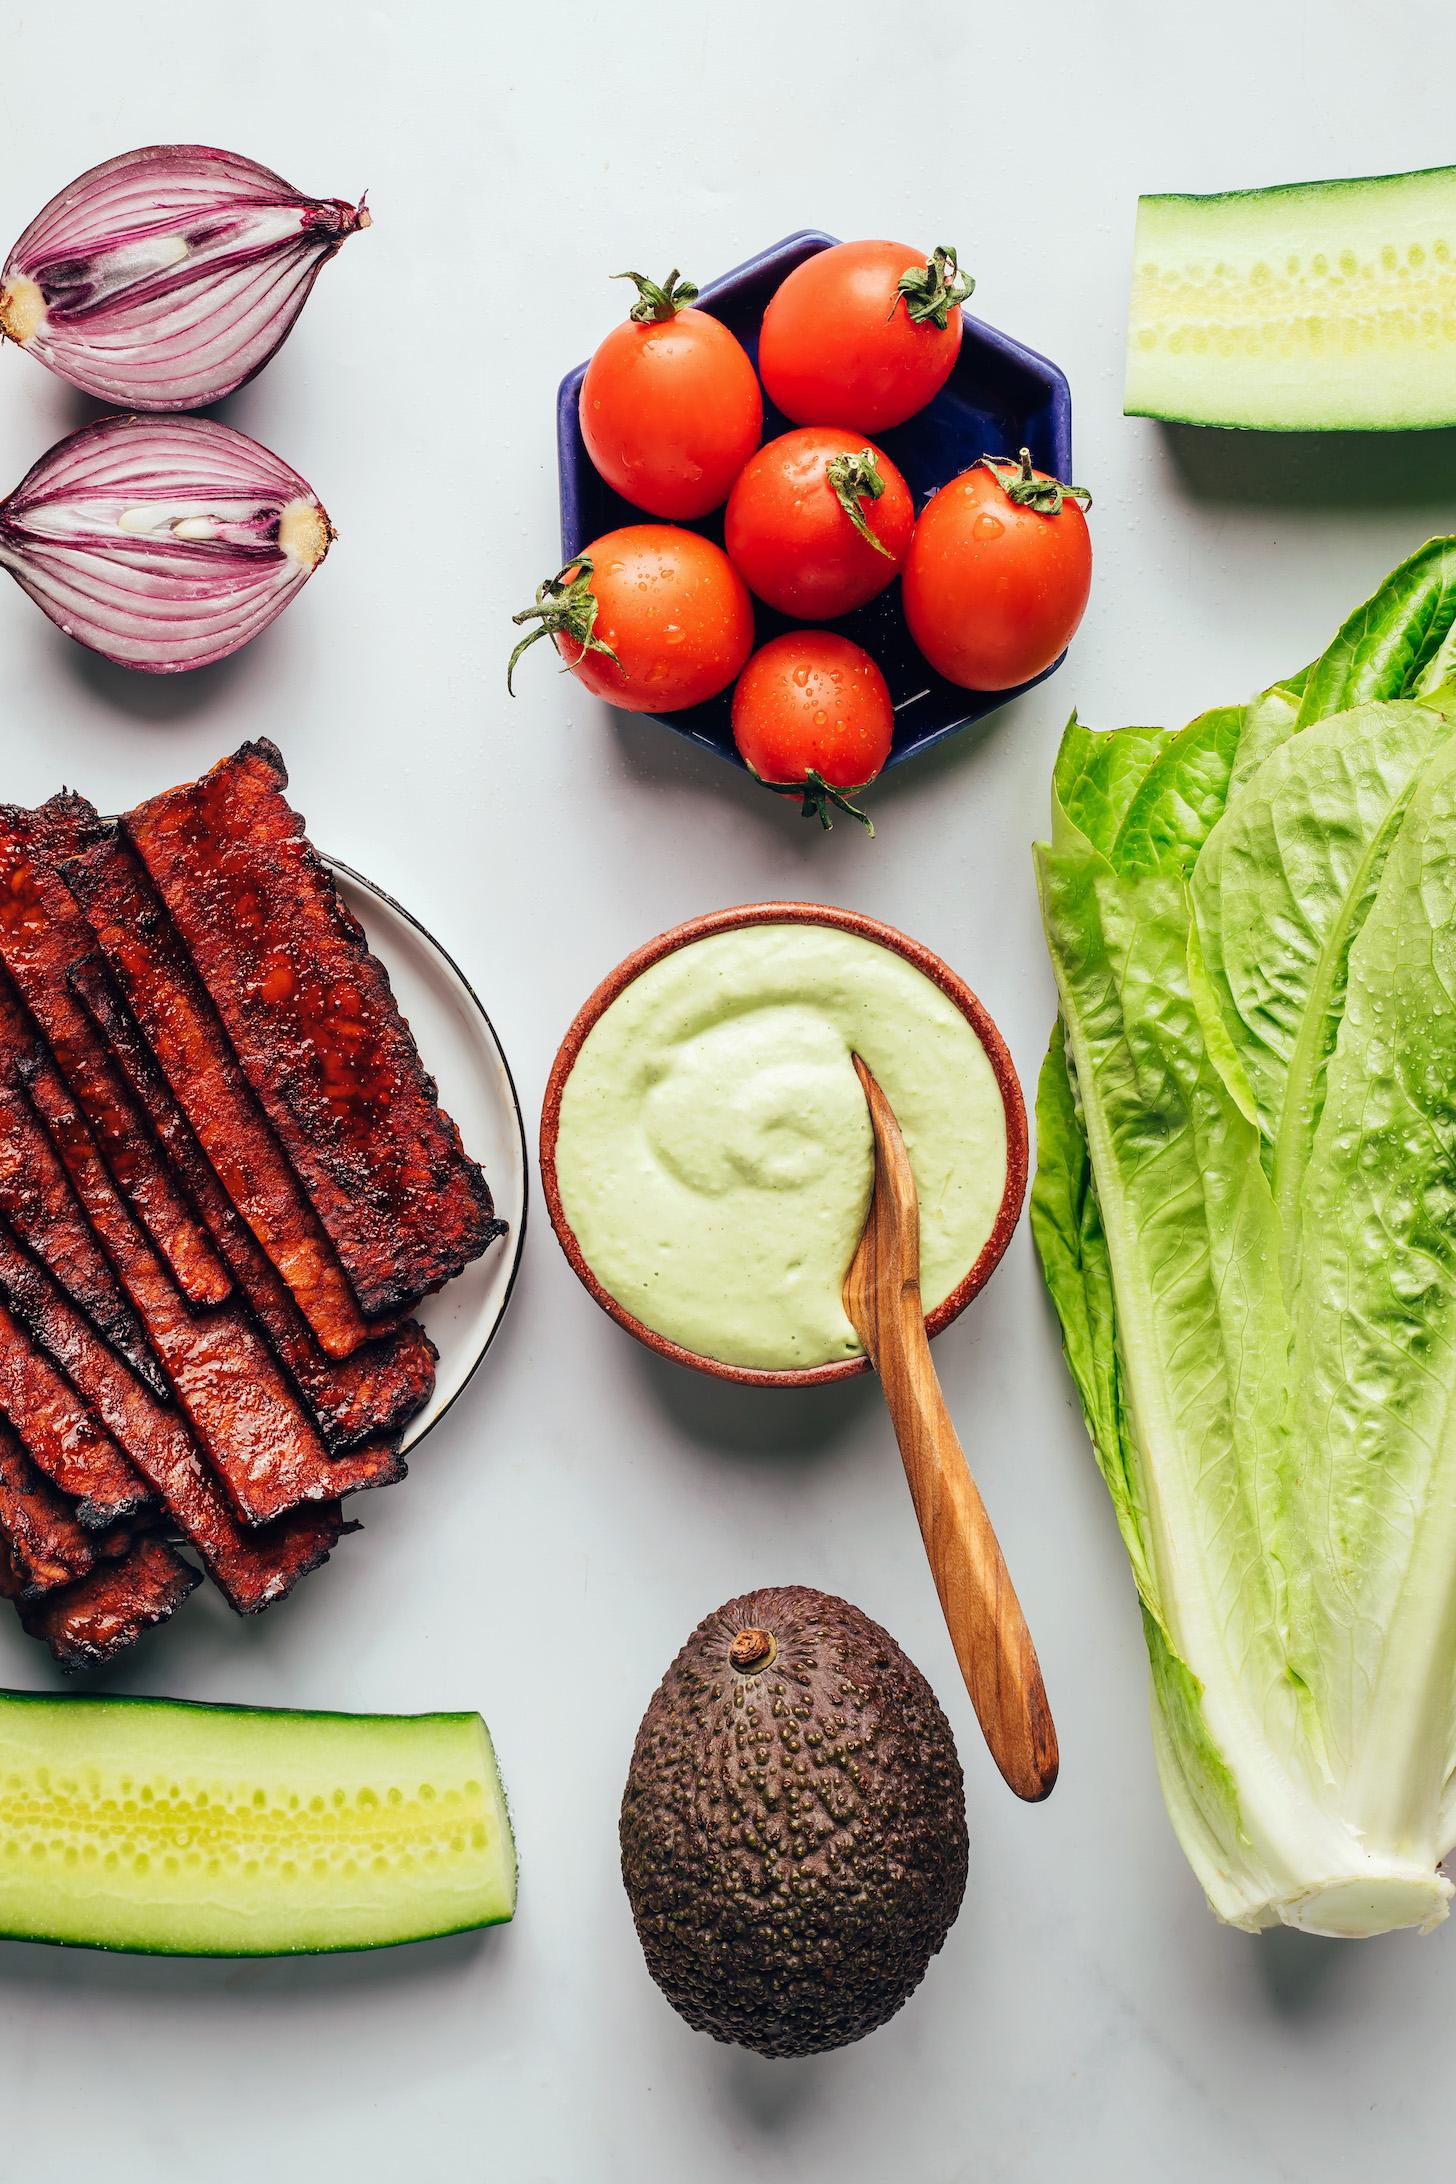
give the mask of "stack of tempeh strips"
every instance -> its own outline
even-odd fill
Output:
[[[503,1232],[484,1178],[438,1101],[386,978],[282,793],[288,778],[275,747],[256,742],[193,782],[108,823],[83,798],[63,792],[33,812],[0,806],[0,1590],[66,1668],[105,1662],[169,1614],[200,1580],[186,1548],[241,1614],[266,1608],[324,1560],[344,1529],[341,1496],[402,1478],[401,1437],[433,1388],[435,1351],[408,1308],[459,1272]]]

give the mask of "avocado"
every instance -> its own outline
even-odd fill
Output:
[[[963,1780],[951,1729],[927,1682],[887,1632],[848,1602],[807,1586],[754,1591],[730,1601],[698,1625],[660,1683],[638,1731],[619,1821],[623,1877],[648,1969],[667,1998],[692,2027],[770,2056],[804,2055],[850,2043],[885,2023],[914,1991],[960,1910],[969,1863]]]

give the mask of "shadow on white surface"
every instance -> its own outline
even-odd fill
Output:
[[[1389,1981],[1393,1956],[1414,1937],[1385,1937],[1373,1946],[1306,1934],[1282,1926],[1259,1935],[1255,1942],[1258,1973],[1270,2017],[1307,2023],[1353,2018],[1381,2006],[1378,1986]]]
[[[271,2008],[336,2003],[350,1995],[383,1990],[391,2013],[411,2001],[422,1986],[438,1987],[465,1980],[488,1950],[499,1949],[512,1929],[508,1926],[384,1948],[343,1953],[262,1958],[218,1958],[124,1954],[36,1942],[0,1942],[0,2007],[12,1999],[21,2010],[40,1992],[73,1993],[86,2004],[121,2004],[144,2011],[150,2003],[171,2012],[179,1998],[266,1997]]]
[[[804,820],[792,797],[774,797],[743,770],[656,720],[594,702],[592,709],[615,733],[624,772],[658,793],[702,793],[702,824],[706,830],[722,824],[718,809],[725,796],[771,823],[786,822],[788,831],[802,826],[805,840],[812,846],[824,830],[816,819]],[[912,782],[922,791],[997,735],[1015,733],[1018,715],[1032,700],[1016,700],[945,737],[903,765],[892,765],[866,793],[873,818]],[[816,899],[830,900],[831,867],[825,866],[809,893]],[[854,819],[836,819],[832,832],[844,831],[857,846],[862,831]],[[852,870],[834,880],[841,889],[855,886]]]
[[[780,1464],[786,1459],[807,1466],[838,1458],[844,1445],[883,1400],[872,1375],[819,1388],[759,1388],[720,1380],[663,1359],[639,1343],[632,1345],[636,1363],[673,1430],[697,1446],[752,1461],[761,1458]]]
[[[169,1622],[145,1634],[133,1648],[104,1667],[63,1674],[45,1651],[10,1622],[0,1628],[0,1689],[63,1696],[168,1696],[214,1703],[285,1707],[312,1702],[288,1695],[287,1681],[300,1655],[312,1658],[323,1652],[352,1597],[377,1598],[380,1578],[364,1566],[372,1542],[354,1532],[345,1532],[324,1564],[293,1592],[260,1615],[238,1616],[212,1584],[200,1584]],[[346,1691],[335,1703],[342,1710],[366,1710],[365,1700]]]
[[[82,687],[88,699],[117,710],[135,720],[161,727],[188,723],[213,709],[247,672],[251,646],[214,663],[175,674],[145,674],[117,664],[57,632],[57,646],[66,667]],[[265,630],[252,644],[266,646],[268,634]]]
[[[1164,454],[1184,489],[1195,498],[1247,510],[1265,506],[1279,509],[1433,511],[1433,528],[1449,529],[1456,500],[1456,429],[1403,433],[1319,432],[1263,433],[1171,424],[1157,427]]]
[[[720,2048],[715,2056],[717,2087],[722,2104],[756,2135],[771,2142],[809,2123],[833,2097],[833,2077],[837,2054],[791,2059],[763,2057],[741,2049]]]

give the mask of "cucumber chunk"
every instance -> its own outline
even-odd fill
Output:
[[[1299,185],[1214,196],[1144,196],[1139,201],[1127,351],[1125,412],[1173,421],[1276,430],[1431,428],[1456,423],[1456,167],[1383,177]]]
[[[510,1919],[516,1902],[516,1862],[509,1817],[488,1733],[477,1713],[401,1717],[251,1709],[121,1697],[60,1698],[0,1693],[0,1935],[167,1955],[248,1956],[361,1949],[441,1935]]]

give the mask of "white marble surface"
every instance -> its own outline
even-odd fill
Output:
[[[1059,724],[1074,700],[1091,721],[1178,720],[1300,665],[1388,565],[1456,514],[1454,439],[1284,444],[1163,432],[1120,417],[1120,348],[1135,194],[1411,167],[1450,159],[1456,23],[1440,0],[1230,0],[1212,13],[1135,0],[969,9],[962,1],[518,6],[9,0],[4,29],[0,226],[7,240],[73,172],[133,144],[176,136],[237,147],[320,192],[370,191],[378,224],[327,271],[288,349],[225,413],[291,458],[319,488],[341,531],[327,570],[274,630],[233,663],[165,685],[122,676],[69,648],[9,586],[0,591],[3,793],[28,800],[70,780],[116,806],[265,731],[280,740],[319,838],[405,900],[458,957],[485,996],[533,1113],[558,1036],[593,981],[636,942],[692,912],[773,892],[851,902],[919,934],[978,987],[1031,1078],[1052,1011],[1028,868]],[[886,1427],[867,1384],[793,1398],[736,1393],[656,1364],[599,1316],[560,1259],[538,1208],[516,1304],[480,1379],[363,1534],[281,1614],[252,1626],[196,1603],[114,1680],[120,1688],[338,1707],[482,1706],[504,1755],[523,1851],[521,1912],[513,1929],[366,1960],[194,1966],[0,1945],[0,2056],[6,2177],[488,2179],[510,2184],[912,2183],[1347,2184],[1448,2173],[1446,2055],[1456,1934],[1345,1946],[1219,1930],[1165,1825],[1148,1749],[1141,1642],[1126,1567],[1061,1366],[1026,1234],[938,1358],[1037,1632],[1062,1735],[1063,1782],[1046,1808],[1022,1810],[998,1786],[957,1683]],[[1078,478],[1096,491],[1097,590],[1070,664],[1050,686],[886,786],[873,845],[846,824],[828,839],[662,729],[602,713],[534,656],[505,701],[507,618],[556,559],[553,389],[621,306],[605,277],[625,263],[712,273],[799,225],[958,242],[985,315],[1061,360],[1074,384]],[[964,1912],[914,2004],[870,2043],[803,2065],[768,2064],[689,2034],[645,1978],[616,1874],[615,1811],[635,1722],[663,1665],[698,1617],[744,1585],[792,1579],[836,1588],[888,1623],[939,1688],[967,1761],[974,1869]],[[85,407],[32,363],[0,355],[0,472],[8,485]],[[0,1680],[44,1686],[44,1658],[0,1628]]]

